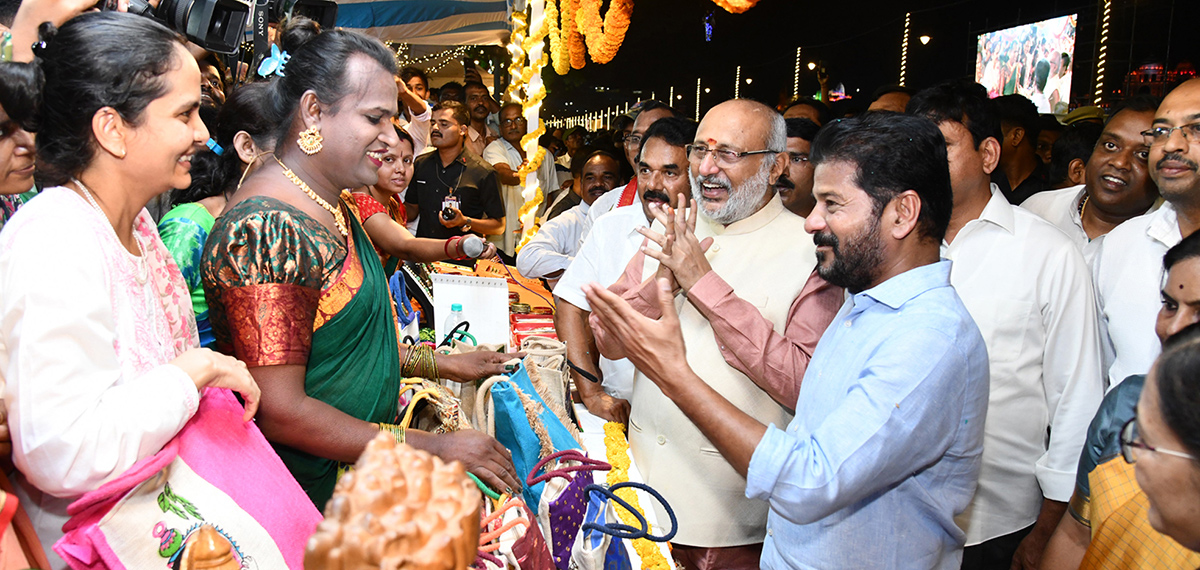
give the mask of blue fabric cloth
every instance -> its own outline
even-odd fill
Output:
[[[1136,409],[1145,381],[1145,375],[1135,375],[1127,378],[1106,394],[1089,427],[1087,438],[1079,462],[1076,479],[1076,494],[1091,499],[1089,474],[1099,465],[1120,456],[1120,431],[1128,421],[1136,416]]]
[[[542,454],[541,443],[530,422],[518,391],[532,400],[539,410],[538,416],[549,437],[555,452],[571,449],[582,449],[568,429],[548,407],[535,388],[524,365],[508,377],[508,382],[496,382],[490,389],[494,405],[495,439],[511,452],[512,460],[519,479],[523,481],[527,475],[531,478],[536,475],[530,473],[541,458],[548,454]],[[523,496],[528,508],[536,514],[545,482],[523,487]]]
[[[959,569],[965,536],[955,523],[954,516],[965,509],[974,492],[981,463],[984,424],[988,402],[988,360],[983,338],[949,281],[951,263],[945,260],[905,272],[848,299],[823,335],[806,372],[797,401],[795,418],[785,431],[770,425],[753,455],[748,471],[746,496],[769,501],[768,531],[763,550],[761,568]]]

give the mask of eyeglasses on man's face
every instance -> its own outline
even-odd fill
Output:
[[[693,144],[685,147],[688,156],[691,161],[698,163],[702,162],[709,153],[713,153],[714,160],[719,166],[729,167],[739,163],[747,156],[763,154],[777,154],[780,152],[768,149],[751,151],[744,151],[740,152],[727,149],[713,149],[703,145],[697,145]]]
[[[1136,417],[1126,422],[1122,428],[1120,434],[1120,450],[1122,455],[1126,462],[1132,464],[1136,462],[1135,448],[1195,461],[1198,459],[1187,453],[1154,447],[1141,441],[1138,431]]]
[[[1169,127],[1164,125],[1156,126],[1139,134],[1144,137],[1147,144],[1152,146],[1165,144],[1169,139],[1175,130],[1179,130],[1186,142],[1200,142],[1200,122],[1173,127]]]
[[[527,124],[527,120],[523,117],[513,118],[505,119],[500,122],[501,125],[506,127],[520,124],[521,125]]]
[[[633,133],[624,136],[623,144],[627,147],[639,148],[643,139],[644,138],[642,134],[634,134]]]

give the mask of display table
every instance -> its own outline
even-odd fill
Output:
[[[590,458],[607,462],[603,426],[607,421],[590,413],[583,404],[576,403],[574,408],[580,423],[583,442]],[[662,536],[669,532],[669,521],[659,524],[654,506],[656,499],[639,489],[635,491],[647,522],[651,525],[653,535]],[[631,455],[628,476],[629,481],[644,482]],[[674,570],[675,566],[668,543],[657,543],[670,568]],[[640,559],[633,548],[628,548],[631,560],[632,568],[636,570],[642,568]],[[603,483],[604,472],[600,472],[596,478],[598,483]]]

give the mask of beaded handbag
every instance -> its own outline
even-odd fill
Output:
[[[537,520],[544,533],[550,537],[550,551],[559,570],[566,570],[569,564],[572,546],[582,524],[587,507],[584,489],[594,483],[593,472],[612,469],[608,463],[587,457],[577,450],[565,450],[548,456],[537,463],[525,481],[528,486],[544,483],[537,513]],[[554,466],[541,475],[536,474],[549,465]]]

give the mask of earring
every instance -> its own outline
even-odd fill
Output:
[[[298,145],[306,155],[312,155],[316,154],[322,150],[323,138],[319,131],[318,127],[314,125],[303,131],[299,135],[297,142]]]

